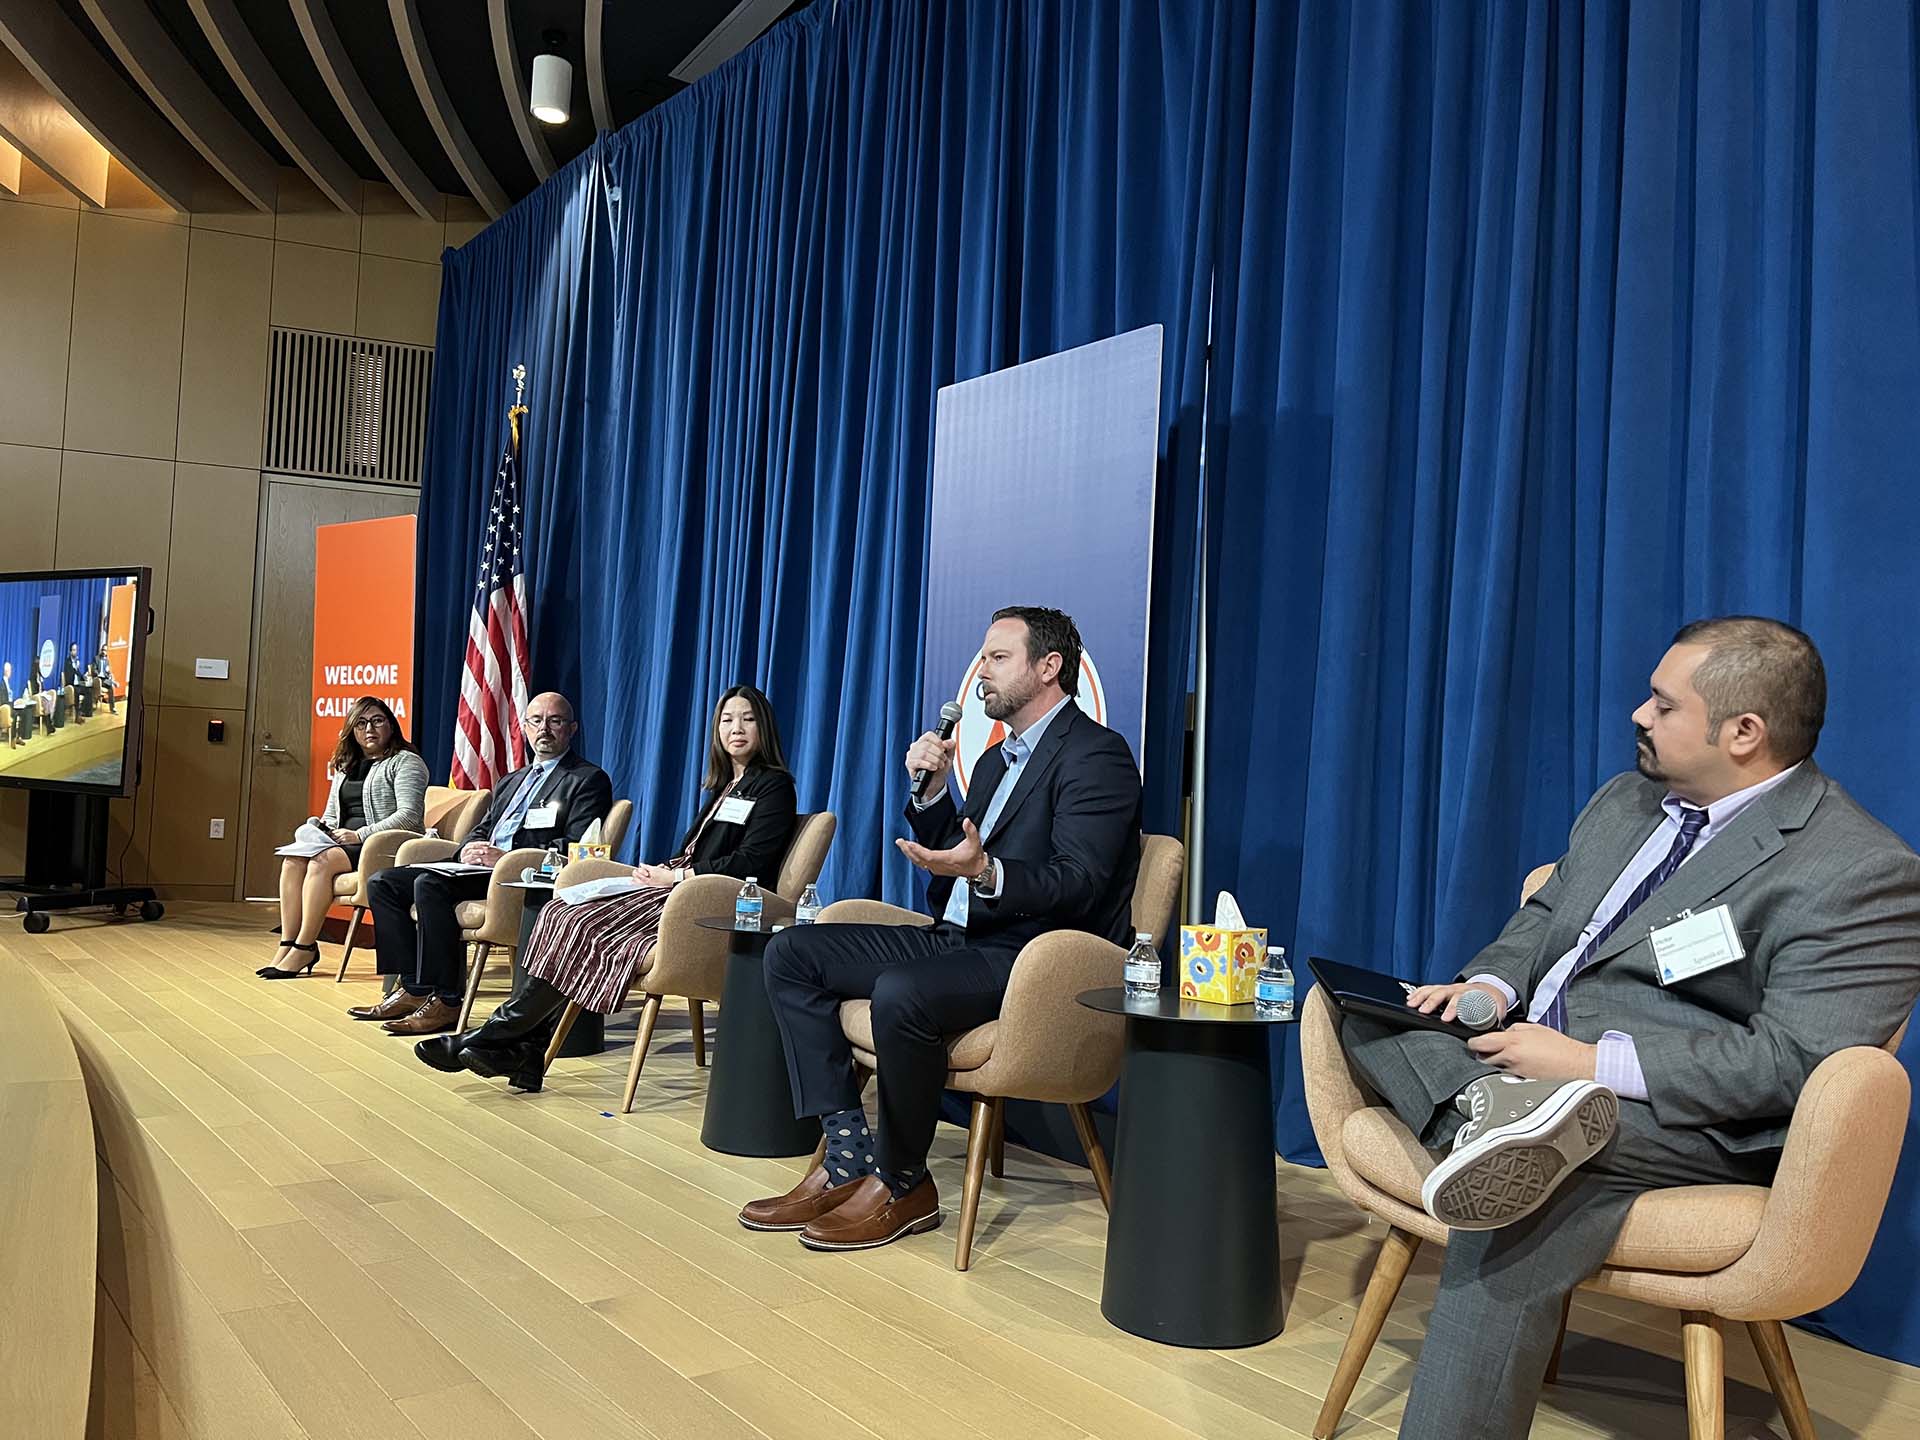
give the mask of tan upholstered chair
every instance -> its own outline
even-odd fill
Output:
[[[485,900],[462,902],[454,911],[465,941],[472,949],[465,994],[456,1029],[467,1029],[483,975],[493,950],[512,951],[518,947],[527,891],[502,883],[518,880],[525,870],[541,863],[545,851],[523,847],[506,853],[497,861]],[[617,849],[631,820],[632,801],[623,799],[615,802],[602,824],[601,841]]]
[[[702,928],[696,922],[704,916],[730,916],[741,882],[725,875],[696,875],[675,887],[662,914],[658,941],[634,983],[642,997],[639,1027],[621,1103],[621,1114],[630,1113],[664,996],[684,996],[688,1001],[696,1066],[705,1066],[704,1001],[721,999],[729,949],[727,934]],[[798,895],[818,879],[838,825],[833,811],[801,815],[773,888],[763,895],[763,925],[791,920]],[[582,861],[569,865],[560,878],[562,884],[577,884],[611,875],[630,874],[630,868],[603,861]],[[562,1014],[548,1049],[547,1063],[550,1067],[581,1008],[571,1002]]]
[[[1088,1106],[1112,1087],[1118,1077],[1124,1041],[1124,1021],[1080,1006],[1075,997],[1085,990],[1119,984],[1126,950],[1096,936],[1062,929],[1029,940],[1017,957],[998,1019],[948,1038],[948,1088],[971,1095],[971,1114],[954,1264],[959,1271],[969,1269],[980,1192],[987,1169],[1001,1176],[1005,1101],[1014,1099],[1063,1104],[1068,1108],[1104,1205],[1111,1202],[1111,1174]],[[1173,837],[1145,834],[1132,904],[1132,927],[1162,941],[1172,922],[1184,868],[1184,848]],[[877,901],[848,899],[825,908],[822,922],[930,925],[931,917]],[[841,1005],[841,1027],[853,1046],[856,1063],[869,1075],[876,1069],[870,1000],[852,1000]]]
[[[1793,1440],[1814,1440],[1815,1431],[1780,1322],[1836,1300],[1856,1279],[1879,1223],[1899,1153],[1909,1100],[1909,1082],[1895,1055],[1905,1025],[1883,1049],[1856,1046],[1830,1056],[1815,1068],[1797,1103],[1779,1169],[1771,1187],[1732,1185],[1689,1186],[1651,1191],[1635,1201],[1607,1263],[1581,1287],[1681,1312],[1691,1440],[1720,1440],[1724,1432],[1723,1321],[1745,1321]],[[1320,1440],[1332,1435],[1421,1241],[1447,1242],[1448,1230],[1420,1207],[1420,1187],[1435,1160],[1347,1063],[1332,1004],[1315,988],[1302,1010],[1301,1037],[1306,1094],[1315,1135],[1333,1178],[1348,1197],[1389,1226],[1313,1433]],[[1552,873],[1544,866],[1528,876],[1522,901]],[[1558,1371],[1558,1345],[1548,1380]]]
[[[365,882],[380,871],[394,865],[400,846],[417,837],[415,831],[389,830],[370,836],[362,848],[358,868],[336,878],[334,896],[352,907],[337,982],[344,980],[362,921],[369,905]],[[475,823],[490,799],[491,790],[468,791],[448,786],[430,786],[425,794],[424,826],[445,835],[462,836]]]

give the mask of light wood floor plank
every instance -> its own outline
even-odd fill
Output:
[[[738,1205],[792,1184],[800,1162],[715,1156],[698,1139],[709,1074],[692,1066],[684,1013],[656,1040],[632,1116],[614,1115],[634,1025],[617,1018],[605,1055],[559,1063],[541,1095],[424,1068],[405,1042],[343,1014],[380,993],[365,975],[266,984],[251,975],[272,947],[263,908],[181,905],[161,925],[81,926],[35,938],[0,932],[0,956],[24,960],[44,979],[73,1038],[94,1117],[102,1229],[89,1434],[95,1440],[330,1440],[334,1435],[553,1440],[623,1435],[664,1440],[777,1440],[791,1436],[1176,1440],[1221,1436],[1297,1440],[1310,1430],[1382,1235],[1319,1172],[1277,1164],[1288,1325],[1269,1345],[1218,1353],[1159,1347],[1113,1329],[1099,1314],[1106,1219],[1084,1169],[1015,1148],[1005,1179],[986,1182],[972,1272],[952,1271],[952,1227],[874,1253],[828,1257],[736,1224]],[[1685,1433],[1674,1317],[1612,1297],[1577,1297],[1561,1383],[1547,1389],[1532,1433],[1541,1440]],[[1795,1330],[1791,1341],[1823,1440],[1890,1440],[1920,1428],[1920,1373]],[[1438,1250],[1419,1256],[1355,1392],[1340,1436],[1379,1440],[1397,1427],[1438,1278]],[[1779,1424],[1751,1346],[1729,1326],[1727,1399],[1731,1440],[1775,1435]],[[957,1202],[964,1136],[942,1125],[930,1164],[948,1206]]]

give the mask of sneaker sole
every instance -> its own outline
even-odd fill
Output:
[[[1569,1172],[1589,1159],[1607,1143],[1617,1126],[1618,1101],[1612,1092],[1596,1085],[1545,1116],[1524,1133],[1505,1132],[1442,1161],[1423,1185],[1422,1204],[1430,1215],[1455,1230],[1487,1230],[1509,1225],[1532,1213],[1549,1197]]]
[[[937,1210],[933,1214],[908,1223],[887,1236],[854,1243],[835,1242],[812,1239],[801,1233],[800,1243],[807,1248],[820,1251],[845,1252],[876,1248],[892,1243],[911,1234],[924,1233],[940,1227],[944,1213]]]

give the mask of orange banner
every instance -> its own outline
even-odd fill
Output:
[[[393,710],[409,740],[413,738],[412,710],[416,520],[411,515],[316,527],[315,575],[309,788],[312,814],[320,814],[329,790],[327,766],[342,725],[356,698],[371,694],[385,701]]]
[[[127,694],[137,583],[130,582],[113,586],[109,594],[109,612],[107,645],[108,663],[119,693]]]

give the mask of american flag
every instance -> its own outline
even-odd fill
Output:
[[[509,413],[511,435],[494,482],[470,620],[453,747],[451,775],[454,785],[468,789],[493,788],[503,776],[525,764],[525,742],[519,721],[529,702],[529,659],[526,588],[521,554],[523,534],[518,468],[519,419],[526,409],[516,405]]]

